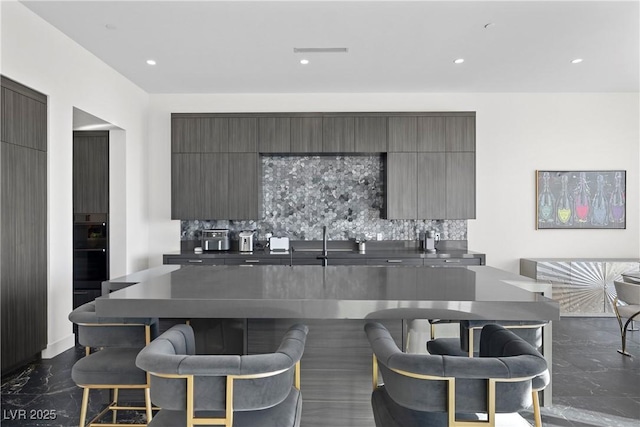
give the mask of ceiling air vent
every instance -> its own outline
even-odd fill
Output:
[[[348,48],[341,47],[325,48],[317,48],[310,47],[306,48],[293,48],[293,52],[296,53],[346,53],[348,52]]]

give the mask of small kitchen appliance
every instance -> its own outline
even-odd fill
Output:
[[[269,240],[269,246],[271,251],[289,251],[289,238],[287,237],[270,237]]]
[[[246,230],[239,233],[239,252],[253,252],[253,239],[254,235],[253,231],[246,231]]]
[[[208,230],[202,230],[202,249],[205,251],[226,251],[230,249],[229,234],[229,229],[210,229]]]
[[[439,240],[439,236],[437,236],[435,231],[431,230],[429,230],[424,233],[423,248],[423,250],[428,253],[436,253],[436,249],[435,246]]]

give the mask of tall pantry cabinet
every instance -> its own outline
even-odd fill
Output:
[[[1,124],[0,179],[0,245],[1,331],[1,362],[3,374],[37,357],[47,344],[47,97],[42,94],[2,76],[1,81]]]

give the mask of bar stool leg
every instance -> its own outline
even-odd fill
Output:
[[[539,395],[537,390],[533,390],[532,393],[533,403],[534,415],[535,427],[542,427],[541,415],[540,410],[539,399]]]
[[[118,405],[118,394],[119,390],[118,388],[114,388],[113,391],[113,405],[117,407]],[[114,423],[115,425],[117,418],[117,409],[113,409],[112,412],[112,423]]]
[[[83,396],[81,409],[79,427],[85,427],[87,410],[89,397],[89,388],[85,387],[84,389],[83,387]]]

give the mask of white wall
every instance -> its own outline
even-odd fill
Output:
[[[112,223],[125,224],[126,237],[120,229],[119,238],[112,241],[111,253],[116,275],[121,275],[147,267],[146,170],[146,143],[148,95],[139,88],[19,3],[1,1],[1,73],[48,96],[48,286],[48,346],[42,357],[51,357],[73,345],[72,327],[67,317],[72,308],[72,111],[75,106],[125,130],[114,137],[111,156],[111,174],[119,177],[111,183],[119,187],[110,189],[120,194],[111,205]]]
[[[150,234],[150,265],[162,264],[161,254],[179,250],[180,223],[170,219],[170,112],[202,112],[347,111],[477,111],[477,219],[468,221],[469,249],[487,254],[487,264],[515,272],[519,272],[519,257],[640,257],[640,211],[639,207],[640,123],[638,94],[339,94],[151,95],[149,117],[150,138],[149,201],[151,226],[154,232]],[[535,170],[554,170],[601,170],[621,169],[627,171],[627,230],[535,230]]]

